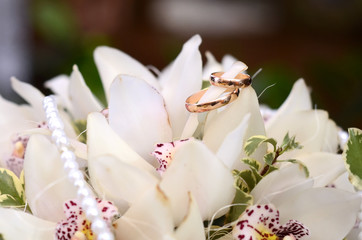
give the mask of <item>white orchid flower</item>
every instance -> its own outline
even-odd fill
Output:
[[[172,215],[177,225],[187,213],[188,199],[188,191],[193,194],[201,212],[202,219],[210,219],[215,212],[225,205],[230,204],[234,196],[235,192],[233,185],[234,180],[230,171],[202,142],[191,139],[178,148],[173,157],[172,163],[168,167],[162,177],[157,173],[156,169],[140,156],[124,141],[113,131],[104,116],[99,113],[91,113],[88,119],[88,163],[90,178],[93,186],[100,196],[104,196],[114,202],[121,212],[126,211],[130,205],[139,199],[146,190],[153,188],[159,184],[161,189],[170,200],[172,211]],[[223,196],[220,197],[221,192]]]
[[[306,176],[299,166],[294,164],[273,172],[262,179],[251,192],[255,204],[268,204],[272,203],[280,213],[280,223],[284,224],[291,219],[296,220],[304,225],[310,231],[310,235],[306,239],[314,240],[323,239],[339,240],[344,238],[349,232],[355,224],[361,200],[358,194],[339,189],[322,187],[313,187],[313,179],[304,177]]]
[[[0,165],[14,172],[18,177],[23,168],[24,156],[29,138],[32,133],[41,133],[50,134],[45,123],[46,119],[42,106],[42,101],[44,96],[39,90],[27,83],[22,82],[13,77],[11,81],[14,91],[18,93],[30,105],[17,105],[0,97],[0,109],[1,113],[0,128],[2,133],[0,139]],[[65,129],[68,135],[73,138],[76,136],[72,126],[71,125],[69,120],[64,112],[61,112],[64,121]]]
[[[328,112],[321,110],[313,110],[312,107],[309,91],[303,79],[299,79],[294,85],[288,97],[275,113],[266,122],[266,136],[275,138],[278,142],[282,142],[284,135],[289,132],[289,136],[296,136],[296,141],[300,143],[303,147],[302,149],[296,149],[283,155],[284,158],[292,158],[302,154],[314,152],[329,152],[336,153],[338,146],[338,129],[335,123],[328,117]]]

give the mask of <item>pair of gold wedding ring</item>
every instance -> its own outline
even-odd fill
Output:
[[[185,107],[189,112],[198,113],[202,112],[209,111],[222,107],[233,101],[237,98],[239,94],[240,88],[249,86],[252,82],[251,77],[247,74],[243,73],[239,73],[235,78],[223,78],[222,76],[225,72],[215,72],[210,75],[210,84],[216,86],[226,88],[225,92],[227,92],[227,94],[221,97],[214,100],[202,103],[198,103],[199,101],[208,89],[204,89],[192,95],[186,99]]]

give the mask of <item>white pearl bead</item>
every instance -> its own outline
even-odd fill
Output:
[[[53,131],[53,130],[58,129],[64,129],[64,125],[60,120],[55,118],[51,118],[51,120],[50,118],[48,122],[49,124],[49,129]]]
[[[114,238],[113,234],[108,231],[104,231],[98,234],[98,238],[96,239],[101,240],[114,240]]]
[[[84,186],[83,187],[79,187],[79,189],[77,191],[77,195],[80,200],[84,200],[83,199],[91,196],[91,191],[87,188],[89,187]],[[84,180],[83,181],[84,183]]]
[[[82,200],[81,205],[84,209],[88,209],[92,207],[95,208],[97,207],[97,203],[95,199],[94,198],[90,196],[91,197],[87,197]]]
[[[65,134],[63,130],[59,129],[55,129],[54,131],[53,129],[52,136],[52,140],[55,141],[59,138],[64,137],[65,137]]]
[[[66,148],[64,147],[68,147],[70,146],[70,142],[69,141],[66,137],[67,136],[62,136],[58,138],[55,141],[55,143],[59,149]]]
[[[69,160],[65,161],[63,166],[66,171],[70,171],[70,170],[74,169],[78,170],[79,168],[79,166],[77,162],[73,160],[71,160],[67,159]]]
[[[78,188],[78,191],[84,187],[86,186],[86,184],[84,180],[83,179],[79,179],[77,180],[76,180],[73,182],[74,186]]]
[[[96,233],[96,235],[102,232],[103,229],[107,228],[107,225],[104,220],[98,217],[99,218],[96,218],[92,221],[91,226],[92,230]]]
[[[99,217],[99,212],[97,208],[98,207],[89,207],[89,208],[85,210],[85,212],[87,219],[91,221],[91,222],[95,221],[93,220]]]
[[[82,172],[80,170],[76,169],[71,169],[68,174],[69,181],[70,179],[73,182],[77,180],[82,180],[84,179],[83,176]]]
[[[76,156],[75,155],[72,151],[68,150],[64,151],[63,151],[61,155],[61,159],[65,162],[71,160],[71,161],[75,161],[76,160]]]

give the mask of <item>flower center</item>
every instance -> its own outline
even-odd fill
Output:
[[[64,203],[64,212],[67,219],[58,223],[56,229],[55,235],[55,239],[64,240],[91,240],[96,239],[91,229],[91,222],[87,220],[84,212],[77,200],[69,200]],[[109,228],[112,224],[112,223],[118,216],[118,210],[111,202],[103,200],[97,199],[97,206],[101,213],[103,218],[106,222]]]
[[[248,207],[245,211],[239,218],[233,230],[233,235],[234,239],[243,240],[241,239],[250,240],[277,240],[281,239],[286,240],[300,240],[305,236],[309,235],[309,230],[301,223],[295,220],[289,220],[285,225],[280,225],[279,220],[279,212],[271,203],[266,205],[256,205]]]
[[[179,147],[189,140],[190,139],[182,139],[184,140],[174,141],[175,142],[161,143],[157,144],[155,150],[151,153],[158,161],[160,165],[156,170],[162,175],[166,170],[168,166],[172,161],[174,154],[178,147]]]

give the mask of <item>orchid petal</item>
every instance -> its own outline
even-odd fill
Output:
[[[130,56],[123,52],[116,49],[105,46],[100,46],[95,49],[94,54],[94,59],[98,69],[103,85],[104,90],[106,94],[107,99],[109,99],[109,93],[111,84],[117,75],[121,74],[125,74],[134,76],[144,80],[149,84],[155,88],[159,90],[159,84],[153,74],[144,66],[139,62]]]
[[[126,211],[130,204],[134,202],[148,189],[156,186],[158,179],[151,174],[139,168],[134,167],[111,155],[107,155],[89,159],[88,164],[89,172],[92,185],[98,194],[105,197],[107,199],[113,201],[121,213]]]
[[[68,76],[66,75],[59,75],[45,82],[44,86],[49,89],[54,93],[56,94],[56,99],[58,104],[63,106],[70,110],[70,112],[73,112],[72,108],[73,110],[72,104],[69,98],[69,85],[70,81]]]
[[[199,208],[194,197],[190,193],[189,199],[189,203],[188,212],[185,218],[175,232],[175,235],[177,239],[182,240],[200,240],[205,239],[205,236],[203,222],[200,213]]]
[[[139,168],[157,176],[156,169],[143,159],[125,142],[112,130],[104,116],[100,113],[93,113],[89,114],[87,122],[87,131],[88,153],[88,159],[96,158],[101,156],[110,155],[114,156],[126,163],[137,168]]]
[[[164,142],[168,142],[172,140],[172,131],[168,119],[168,115],[165,108],[162,96],[152,87],[142,80],[131,76],[121,75],[115,79],[111,86],[109,105],[109,122],[112,129],[134,149],[139,154],[153,165],[157,166],[156,160],[150,154],[153,150],[156,143]]]
[[[276,171],[272,172],[263,178],[255,187],[251,192],[251,194],[254,198],[254,202],[257,204],[267,204],[271,202],[273,203],[281,199],[286,199],[296,193],[312,187],[313,185],[313,180],[306,178],[304,171],[296,164],[292,164],[284,167]]]
[[[88,114],[95,111],[100,112],[102,109],[102,107],[98,100],[94,97],[92,93],[86,84],[82,75],[79,71],[78,67],[75,64],[73,67],[73,71],[70,77],[69,90],[69,96],[72,101],[73,111],[72,113],[74,118],[77,120],[80,119],[86,119]]]
[[[311,110],[309,111],[301,111],[289,114],[280,119],[274,124],[273,123],[273,128],[267,128],[267,136],[271,137],[276,139],[278,143],[282,142],[285,135],[289,132],[289,136],[295,136],[296,141],[300,143],[303,147],[302,149],[298,149],[285,153],[281,156],[285,159],[294,157],[298,153],[306,153],[320,151],[322,150],[323,143],[325,139],[326,125],[328,121],[328,113],[324,111],[320,110]]]
[[[356,192],[354,187],[349,180],[349,173],[346,171],[345,173],[341,175],[333,182],[332,186],[338,189],[339,189],[351,192]]]
[[[239,97],[235,101],[231,103],[222,111],[215,114],[211,119],[207,118],[205,126],[205,131],[203,139],[206,145],[214,152],[218,150],[227,135],[239,126],[243,119],[248,114],[250,114],[249,125],[244,135],[243,144],[244,145],[246,140],[250,137],[256,135],[265,135],[264,123],[261,114],[260,115],[258,100],[254,89],[250,87],[246,87],[240,91]],[[262,159],[266,151],[266,146],[260,146],[251,157],[258,159]]]
[[[10,114],[0,114],[0,125],[5,125],[3,126],[10,125],[14,125],[14,121],[19,122],[24,122],[24,119],[28,120],[32,120],[35,119],[35,114],[33,114],[31,107],[28,105],[18,105],[14,103],[7,100],[0,96],[0,109],[2,113],[12,113]]]
[[[207,61],[203,69],[203,77],[202,77],[204,81],[209,81],[210,75],[215,72],[219,72],[224,70],[223,69],[222,65],[218,62],[217,61],[211,52],[207,51],[205,54]]]
[[[344,162],[341,155],[331,153],[323,152],[314,152],[314,153],[298,156],[298,160],[299,160],[305,164],[309,171],[310,176],[314,178],[314,187],[324,187],[329,184],[330,184],[342,174],[346,171],[345,167]]]
[[[188,192],[191,192],[195,198],[200,209],[201,215],[203,220],[209,219],[221,208],[226,205],[231,203],[235,194],[235,189],[233,185],[234,180],[230,171],[202,142],[191,139],[178,148],[175,154],[172,162],[163,176],[160,187],[170,199],[173,213],[176,223],[180,223],[187,212]],[[226,212],[220,211],[216,216],[220,216]]]
[[[266,129],[271,129],[275,128],[275,124],[277,124],[282,118],[291,113],[301,111],[307,110],[311,110],[312,108],[312,104],[310,94],[308,88],[305,83],[303,79],[299,79],[299,80],[295,82],[291,91],[289,95],[282,105],[279,108],[275,114],[267,121],[266,125]]]
[[[63,169],[63,163],[60,158],[60,155],[57,149],[45,136],[39,135],[33,135],[30,139],[27,145],[27,149],[25,154],[24,167],[25,183],[26,181],[25,190],[26,196],[30,207],[34,215],[47,220],[57,222],[61,220],[63,216],[63,211],[62,206],[64,202],[69,199],[76,198],[76,187],[69,181],[65,172]]]
[[[273,201],[273,204],[280,210],[280,221],[285,222],[289,219],[294,219],[300,221],[310,229],[310,240],[318,240],[322,239],[337,240],[343,239],[353,227],[355,223],[361,202],[359,195],[341,190],[330,188],[312,188],[289,196],[289,198],[284,198],[277,202]]]
[[[231,170],[236,169],[240,170],[241,169],[241,165],[240,156],[242,154],[243,148],[243,141],[245,133],[249,124],[250,114],[247,114],[243,119],[237,128],[236,128],[226,136],[222,144],[219,148],[216,154],[219,159],[222,160],[225,165]]]
[[[7,240],[29,240],[40,239],[38,240],[52,239],[54,238],[54,234],[56,223],[50,222],[36,217],[28,213],[12,209],[0,208],[0,232],[3,238]]]
[[[37,114],[37,117],[41,120],[45,118],[45,114],[44,114],[42,101],[43,101],[44,96],[39,90],[28,83],[22,82],[17,79],[13,77],[11,79],[11,83],[14,90],[16,92],[34,108]]]
[[[333,121],[329,119],[326,124],[325,136],[324,139],[322,147],[322,151],[330,152],[334,153],[338,151],[339,140],[338,135],[338,128],[334,121]]]
[[[224,70],[226,71],[230,69],[233,64],[237,61],[239,61],[236,58],[229,54],[227,54],[223,56],[221,63],[223,67]]]
[[[165,100],[166,106],[169,116],[173,132],[173,139],[178,139],[181,135],[186,122],[190,114],[185,107],[185,100],[192,94],[200,90],[202,83],[202,66],[201,55],[198,49],[201,42],[201,39],[199,35],[195,35],[184,44],[181,52],[170,67],[170,69],[160,76],[160,82],[162,85],[162,94]]]
[[[117,239],[128,240],[160,239],[169,239],[168,236],[172,236],[174,227],[171,212],[169,200],[158,186],[148,190],[135,202],[132,205],[126,213],[119,219],[115,223],[115,234]]]

